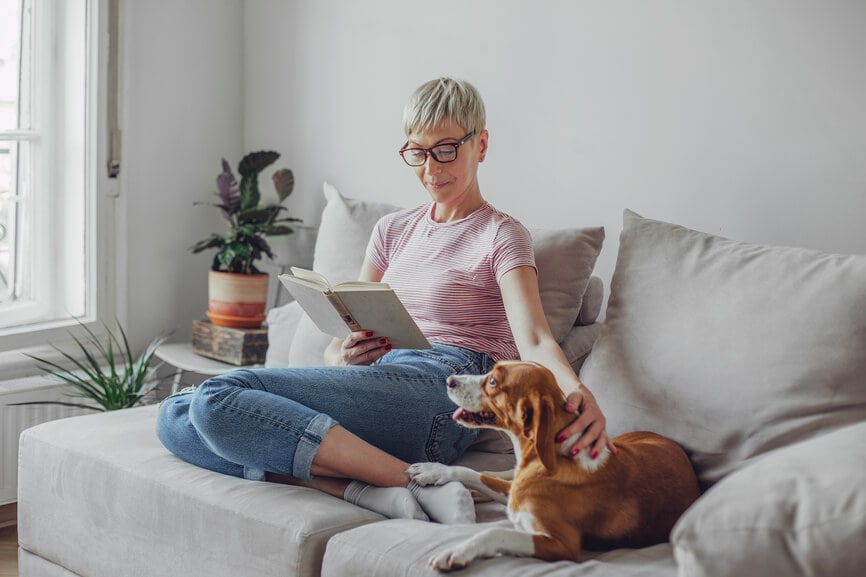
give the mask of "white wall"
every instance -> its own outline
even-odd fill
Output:
[[[615,261],[623,208],[736,239],[817,248],[832,252],[866,252],[866,97],[866,3],[861,1],[755,0],[704,1],[442,0],[434,4],[388,0],[361,2],[352,0],[246,1],[246,57],[245,144],[277,147],[298,176],[293,211],[313,221],[321,204],[321,181],[331,180],[347,195],[411,205],[426,200],[425,192],[395,153],[402,142],[401,115],[404,102],[417,84],[442,74],[473,81],[486,99],[491,150],[480,172],[482,192],[493,204],[533,226],[605,225],[608,238],[597,270],[608,280]]]
[[[122,268],[119,294],[121,315],[125,318],[135,346],[140,347],[162,331],[175,330],[177,338],[189,338],[192,318],[203,318],[207,305],[207,274],[213,254],[190,254],[188,247],[210,234],[224,229],[223,221],[216,208],[192,206],[195,201],[214,202],[215,182],[223,155],[235,166],[243,150],[243,9],[241,0],[149,0],[145,2],[122,2],[123,82],[123,158],[120,200],[126,231],[118,257]]]
[[[280,163],[295,170],[298,186],[287,204],[293,213],[315,224],[322,205],[321,182],[328,179],[349,195],[413,206],[427,196],[395,151],[402,143],[401,115],[404,102],[416,85],[441,74],[474,81],[487,101],[491,149],[479,178],[486,198],[531,226],[563,227],[603,224],[609,234],[597,271],[608,280],[614,264],[623,208],[737,239],[866,254],[866,122],[866,4],[860,0],[597,1],[573,0],[441,0],[434,5],[400,0],[189,0],[124,2],[125,55],[123,212],[129,229],[124,248],[129,324],[139,344],[166,328],[188,337],[190,320],[203,316],[210,255],[190,255],[186,247],[223,225],[215,211],[191,205],[211,194],[222,155],[235,161],[247,150],[270,147],[283,153]]]

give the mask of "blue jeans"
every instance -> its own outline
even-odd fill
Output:
[[[156,431],[164,446],[183,460],[214,471],[254,480],[263,480],[266,472],[286,474],[304,480],[311,480],[310,468],[321,441],[329,430],[338,424],[367,442],[406,462],[431,461],[450,463],[462,454],[476,438],[477,431],[459,426],[450,418],[456,407],[446,395],[445,379],[451,374],[482,374],[491,370],[494,363],[490,357],[461,347],[437,344],[431,350],[393,350],[372,366],[288,368],[280,369],[241,369],[206,380],[192,392],[174,394],[161,403]]]

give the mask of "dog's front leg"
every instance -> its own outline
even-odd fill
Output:
[[[411,478],[420,485],[440,485],[452,481],[459,481],[470,490],[474,490],[500,503],[507,503],[508,493],[510,486],[510,482],[505,480],[485,475],[466,467],[458,466],[450,466],[432,462],[412,464],[407,470]]]
[[[495,557],[500,554],[519,556],[534,556],[534,548],[533,535],[514,529],[499,527],[494,527],[486,530],[473,536],[469,539],[441,551],[429,559],[428,566],[440,571],[450,571],[468,566],[474,559]]]
[[[502,471],[481,471],[481,476],[487,476],[505,480],[508,481],[513,481],[515,474],[515,470],[514,468]]]

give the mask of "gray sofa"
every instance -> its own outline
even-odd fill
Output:
[[[503,557],[474,562],[462,575],[613,577],[824,575],[833,577],[863,575],[866,560],[866,388],[866,256],[846,256],[736,242],[626,212],[604,325],[593,323],[600,283],[589,280],[604,235],[600,229],[533,231],[546,313],[560,342],[605,411],[610,433],[649,428],[675,439],[689,453],[705,492],[675,526],[669,543],[639,550],[586,551],[583,564]],[[25,432],[21,437],[19,471],[20,576],[290,576],[433,576],[425,561],[437,548],[478,531],[479,525],[447,526],[411,520],[391,520],[312,490],[230,478],[183,463],[163,449],[154,435],[155,406],[46,423]],[[335,279],[359,262],[339,239],[365,236],[378,214],[393,207],[347,200],[330,187],[316,249],[315,266]],[[290,304],[271,313],[269,365],[310,362],[325,338]],[[484,469],[505,467],[514,462],[500,438],[488,434],[464,459],[465,464]],[[504,523],[504,508],[491,502],[477,504],[479,523]]]

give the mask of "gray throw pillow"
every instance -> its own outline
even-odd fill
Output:
[[[581,371],[581,378],[593,392],[607,418],[609,434],[637,430],[652,430],[676,440],[687,451],[705,488],[763,453],[850,424],[866,420],[866,256],[834,255],[806,249],[766,246],[730,240],[626,212],[604,326]]]
[[[683,515],[672,531],[671,539],[681,575],[692,577],[753,577],[803,575],[844,577],[864,574],[866,567],[866,460],[866,421],[773,451],[716,484]]]
[[[538,274],[538,283],[543,308],[552,333],[557,342],[562,342],[577,321],[590,278],[603,244],[605,235],[603,227],[557,229],[530,229]]]

